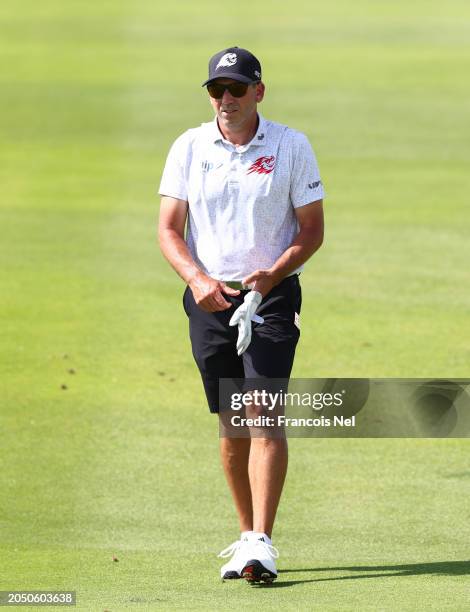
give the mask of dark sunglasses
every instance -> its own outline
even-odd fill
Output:
[[[246,93],[248,88],[252,83],[235,82],[235,83],[226,84],[214,83],[208,83],[207,88],[209,94],[212,98],[219,99],[223,97],[225,90],[228,90],[231,95],[236,98],[242,98]]]

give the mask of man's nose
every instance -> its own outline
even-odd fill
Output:
[[[230,93],[228,89],[225,89],[225,90],[221,99],[222,103],[230,103],[234,101],[234,98]]]

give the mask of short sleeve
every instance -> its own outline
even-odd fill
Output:
[[[169,151],[163,172],[158,192],[161,196],[169,196],[178,199],[187,201],[188,196],[187,189],[187,185],[185,169],[188,163],[188,140],[186,132],[174,142]]]
[[[291,177],[290,196],[293,207],[296,208],[324,198],[324,191],[315,154],[306,136],[297,132],[293,145],[293,156],[292,160],[293,164]]]

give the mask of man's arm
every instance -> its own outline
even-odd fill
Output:
[[[320,247],[323,241],[324,229],[323,200],[318,200],[309,204],[295,209],[295,212],[299,226],[299,231],[292,243],[278,259],[270,269],[264,270],[256,270],[242,281],[246,284],[255,282],[254,290],[258,291],[264,296],[287,276],[308,260]]]
[[[197,305],[207,312],[211,312],[225,310],[231,307],[231,303],[223,298],[222,291],[229,295],[238,295],[240,291],[229,288],[223,283],[209,277],[195,264],[184,239],[184,230],[188,213],[188,202],[167,196],[162,196],[161,203],[158,230],[159,243],[162,253],[182,279],[189,285]]]

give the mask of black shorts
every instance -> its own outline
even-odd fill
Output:
[[[256,312],[265,319],[263,324],[252,323],[252,339],[248,348],[241,356],[237,356],[236,347],[238,332],[238,326],[230,327],[229,321],[237,307],[242,304],[247,291],[241,291],[239,295],[234,297],[224,294],[225,300],[232,302],[232,307],[224,311],[209,313],[204,311],[196,305],[191,291],[188,286],[184,292],[183,301],[184,308],[189,320],[189,328],[193,355],[200,371],[206,394],[210,411],[214,413],[219,413],[219,378],[289,378],[292,369],[296,346],[299,338],[298,319],[301,307],[301,289],[298,274],[286,278],[272,290],[262,301]]]

